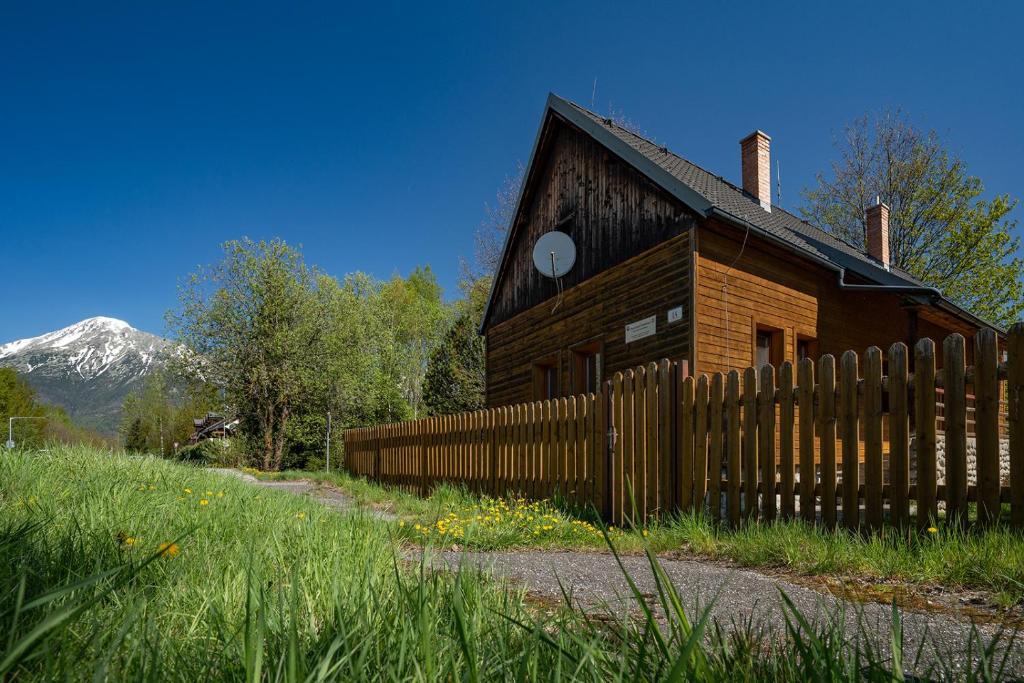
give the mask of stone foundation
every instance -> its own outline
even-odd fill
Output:
[[[967,451],[967,477],[969,486],[977,484],[977,473],[976,468],[977,450],[976,439],[968,436],[966,441]],[[1007,439],[1000,439],[999,456],[1000,481],[1003,486],[1009,486],[1010,461],[1009,456],[1009,443]],[[946,462],[945,458],[946,442],[944,435],[938,434],[936,438],[936,461],[937,483],[945,483]],[[910,446],[910,480],[912,484],[916,483],[916,439],[912,439]]]

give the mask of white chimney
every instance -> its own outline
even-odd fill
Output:
[[[771,211],[771,176],[770,147],[771,138],[765,133],[759,130],[755,131],[740,141],[741,149],[742,183],[744,191],[756,198],[765,210]]]
[[[886,269],[890,269],[889,228],[889,207],[876,198],[876,203],[867,209],[866,216],[865,241],[868,254],[875,259],[881,262]]]

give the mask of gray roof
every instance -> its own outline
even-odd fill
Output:
[[[576,116],[567,116],[572,122],[581,117],[624,143],[700,196],[711,206],[763,230],[810,255],[832,263],[882,285],[922,286],[921,282],[900,269],[886,270],[880,263],[850,244],[806,222],[777,206],[772,206],[770,211],[763,208],[757,199],[723,178],[708,171],[670,151],[665,147],[614,124],[611,120],[555,95],[550,95],[549,105],[564,116],[567,110]],[[696,207],[703,212],[708,212],[704,207]]]
[[[939,292],[899,268],[886,269],[882,264],[856,247],[776,206],[765,210],[756,198],[724,179],[677,155],[665,147],[617,125],[609,119],[551,93],[548,98],[542,123],[528,166],[532,166],[544,125],[553,111],[588,134],[701,216],[716,216],[756,231],[761,236],[838,271],[841,286],[855,288],[882,287],[921,295],[923,302],[928,301],[975,325],[1001,330],[944,298]],[[486,327],[495,293],[505,266],[515,227],[514,223],[508,235],[480,328],[481,334]],[[852,285],[843,281],[844,273],[854,273],[870,285]],[[520,192],[519,202],[523,199],[524,186]]]

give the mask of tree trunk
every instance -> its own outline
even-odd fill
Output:
[[[278,421],[276,436],[274,443],[274,451],[273,456],[274,470],[280,470],[283,459],[283,451],[285,440],[285,430],[287,419],[289,415],[289,408],[286,406],[282,408]]]
[[[261,427],[263,442],[263,456],[262,469],[267,471],[272,469],[274,453],[273,413],[271,409],[266,409],[261,420]]]

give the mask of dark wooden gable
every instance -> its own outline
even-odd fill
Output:
[[[508,250],[500,268],[486,327],[491,327],[555,296],[558,292],[555,281],[540,274],[533,265],[532,253],[535,242],[544,233],[557,229],[571,236],[577,247],[576,265],[561,281],[562,289],[568,289],[691,228],[696,220],[678,201],[588,135],[552,112],[546,121],[532,166],[527,172],[526,186]]]

